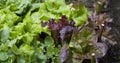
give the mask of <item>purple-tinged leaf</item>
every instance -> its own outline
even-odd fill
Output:
[[[69,62],[71,60],[70,57],[71,59],[71,54],[69,50],[69,48],[67,44],[64,44],[60,51],[60,59],[61,63],[69,63],[67,62],[71,63],[73,61]]]
[[[96,44],[97,49],[98,47],[99,52],[96,53],[96,57],[99,58],[103,57],[103,55],[104,57],[107,52],[108,48],[108,46],[104,43],[99,43],[101,42],[97,43]]]
[[[74,28],[75,27],[70,26],[66,26],[60,30],[60,37],[63,42],[66,38],[67,41],[69,41],[72,35]]]

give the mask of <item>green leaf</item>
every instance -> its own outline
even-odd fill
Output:
[[[41,53],[39,53],[38,56],[39,59],[41,59],[41,62],[46,62],[47,60],[47,56],[45,54]]]
[[[8,43],[6,42],[2,42],[2,44],[0,46],[0,51],[7,51],[8,49]],[[8,42],[9,42],[9,41],[8,40]]]
[[[25,23],[18,23],[17,27],[16,25],[14,29],[17,35],[17,32],[19,36],[20,35],[24,33],[24,29]]]
[[[22,41],[28,44],[30,44],[33,40],[33,35],[29,33],[25,33],[27,34],[23,35],[22,39],[24,40]]]
[[[31,11],[33,11],[40,8],[40,4],[42,3],[36,3],[32,4],[32,6]]]
[[[49,58],[53,57],[54,53],[55,55],[54,46],[50,45],[52,46],[48,46],[47,48],[47,52],[46,50],[47,54],[48,59]]]
[[[8,55],[7,52],[0,52],[0,60],[3,61],[7,60],[8,59]]]
[[[34,12],[33,14],[32,12],[31,18],[32,18],[34,22],[40,22],[40,16],[39,12]]]
[[[9,57],[7,62],[10,63],[14,63],[16,59],[16,56],[10,51],[12,50],[8,50],[8,55]]]
[[[21,57],[17,58],[17,63],[26,63],[26,62],[24,57]]]
[[[17,55],[21,53],[20,52],[16,45],[14,45],[11,47],[11,51],[15,54]]]
[[[29,9],[30,1],[31,0],[20,0],[20,3],[18,7],[16,8],[18,9],[15,13],[19,14],[23,14],[26,13],[27,9]]]
[[[4,26],[4,27],[0,34],[1,40],[1,41],[5,41],[8,40],[10,33],[9,35],[9,30],[7,26]]]
[[[14,39],[8,42],[8,46],[11,47],[17,42],[17,39]]]
[[[19,51],[20,51],[24,54],[30,55],[31,56],[32,55],[34,51],[32,46],[26,44],[22,44],[19,49]]]
[[[84,25],[86,23],[87,19],[88,11],[86,7],[85,9],[85,6],[81,4],[78,9],[73,10],[72,14],[72,18],[75,22],[75,26],[79,26],[83,24]]]
[[[75,21],[75,26],[85,25],[83,24],[85,24],[87,19],[87,15],[85,14],[83,15],[72,19]]]
[[[54,42],[53,38],[49,36],[48,35],[45,39],[45,45],[48,46],[53,46]]]

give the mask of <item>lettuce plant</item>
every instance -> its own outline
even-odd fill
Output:
[[[78,8],[74,8],[73,5],[74,4],[67,4],[66,5],[65,0],[46,0],[43,2],[42,2],[39,0],[34,1],[32,0],[0,0],[0,62],[3,63],[58,63],[63,62],[61,63],[68,62],[72,62],[73,59],[75,55],[73,55],[77,53],[83,56],[81,57],[84,58],[86,54],[92,53],[94,51],[94,42],[97,42],[95,41],[90,40],[95,37],[98,38],[95,36],[93,36],[94,28],[87,24],[94,24],[92,21],[92,17],[91,19],[90,17],[91,21],[87,22],[89,13],[86,7],[82,4],[79,5]]]

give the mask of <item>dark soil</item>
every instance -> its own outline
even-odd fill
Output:
[[[115,45],[110,47],[105,57],[101,58],[100,63],[120,63],[120,0],[110,0],[109,3],[108,10],[109,8],[109,13],[113,19],[113,23],[111,27],[112,27],[112,30],[110,32],[112,36],[113,34],[113,39],[114,37],[117,42],[117,44]]]

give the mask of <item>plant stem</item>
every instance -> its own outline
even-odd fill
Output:
[[[92,63],[96,63],[95,54],[96,53],[92,53],[91,62]]]

